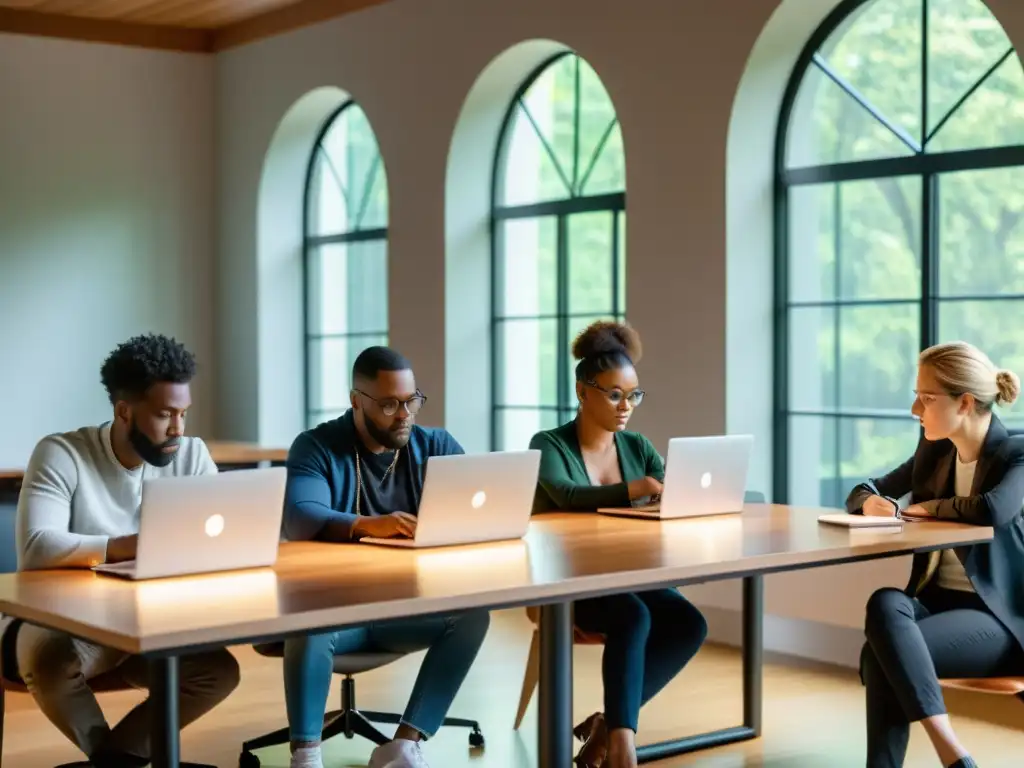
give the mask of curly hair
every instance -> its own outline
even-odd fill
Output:
[[[173,338],[156,334],[147,334],[133,337],[120,345],[108,356],[101,368],[101,380],[112,404],[124,397],[142,397],[153,384],[164,382],[181,384],[190,382],[196,373],[196,362],[193,354]]]
[[[579,334],[572,345],[573,357],[580,361],[576,368],[576,381],[586,381],[605,371],[619,369],[639,362],[642,355],[642,346],[638,332],[626,323],[606,321],[598,321],[593,323]]]

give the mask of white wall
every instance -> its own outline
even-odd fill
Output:
[[[174,334],[198,355],[201,370],[193,389],[194,409],[189,430],[206,434],[212,429],[217,362],[214,347],[214,117],[213,58],[0,34],[0,399],[6,407],[0,434],[0,466],[24,466],[37,439],[50,432],[72,429],[109,418],[110,408],[99,380],[100,365],[116,344],[137,333],[150,331]]]
[[[395,0],[384,5],[221,54],[217,62],[220,230],[221,340],[224,364],[219,400],[226,436],[285,442],[303,426],[295,399],[303,376],[294,340],[301,331],[301,292],[294,289],[299,263],[285,264],[261,234],[267,229],[301,234],[295,207],[261,206],[261,168],[282,119],[309,91],[330,85],[344,89],[362,104],[377,134],[390,179],[390,327],[392,343],[412,358],[421,387],[432,397],[423,422],[449,425],[472,450],[487,447],[487,302],[489,273],[486,219],[495,126],[517,83],[543,56],[561,45],[578,51],[600,74],[619,112],[627,154],[628,316],[644,336],[645,356],[639,370],[651,403],[638,411],[634,425],[662,445],[671,435],[751,431],[758,441],[751,485],[771,494],[771,156],[782,89],[797,53],[815,26],[839,0],[637,0],[628,4],[614,0]],[[877,586],[904,582],[906,561],[770,577],[768,581],[769,645],[848,662],[856,651],[865,597]],[[729,626],[739,599],[735,583],[686,590]],[[990,2],[1012,37],[1024,39],[1024,9],[1010,0]]]

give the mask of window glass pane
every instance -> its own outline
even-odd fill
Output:
[[[560,57],[546,68],[528,88],[521,101],[553,154],[553,159],[568,181],[571,190],[575,160],[578,99],[577,95],[579,58],[571,54]]]
[[[550,146],[544,143],[537,132],[538,126],[520,105],[513,110],[505,136],[499,203],[505,206],[510,206],[555,200],[569,197],[571,180],[553,160]]]
[[[625,188],[625,157],[621,129],[617,120],[610,131],[603,147],[597,155],[590,160],[592,164],[581,172],[583,176],[581,194],[586,196],[622,192]]]
[[[838,202],[837,239],[840,269],[838,294],[845,299],[892,299],[915,298],[921,296],[920,256],[922,183],[919,177],[901,177],[842,183],[837,189]]]
[[[598,75],[588,63],[578,59],[579,63],[580,92],[579,115],[579,134],[576,171],[577,187],[581,186],[584,178],[589,170],[595,166],[613,132],[618,128],[614,106]],[[599,183],[590,173],[591,181]],[[591,189],[587,194],[595,194]]]
[[[496,352],[499,363],[499,388],[496,399],[496,405],[557,406],[557,320],[512,319],[499,321]]]
[[[840,504],[835,481],[837,425],[836,419],[794,415],[789,417],[789,502],[794,505],[835,507]]]
[[[837,238],[836,225],[837,185],[833,184],[791,186],[788,191],[788,230],[789,264],[788,275],[790,300],[796,302],[827,301],[835,298],[836,278],[835,246]]]
[[[348,408],[351,388],[351,369],[356,357],[365,349],[370,346],[387,344],[387,336],[356,336],[335,338],[313,339],[308,342],[309,411],[344,410]]]
[[[567,220],[567,241],[569,262],[568,271],[569,293],[569,314],[594,313],[612,313],[614,300],[613,287],[614,274],[612,244],[612,213],[604,211],[571,215]]]
[[[556,314],[557,266],[557,221],[555,217],[515,219],[501,221],[498,226],[499,247],[501,255],[501,277],[503,289],[500,295],[501,305],[498,311],[499,316],[531,316]]]
[[[498,408],[498,424],[500,444],[503,450],[523,450],[528,448],[531,439],[538,431],[553,429],[560,424],[557,412],[551,409],[546,410],[522,408],[510,409]]]
[[[916,303],[893,305],[844,306],[839,309],[840,341],[840,356],[838,378],[840,385],[840,408],[846,412],[863,409],[888,410],[909,415],[916,378],[916,361],[920,343],[920,306]]]
[[[1024,142],[1024,73],[1019,59],[1012,54],[964,103],[938,131],[929,145],[929,152],[943,152],[1020,144]]]
[[[939,295],[973,296],[1024,293],[1024,196],[1021,191],[1024,180],[1024,168],[1000,168],[944,174],[939,177]]]
[[[922,138],[921,122],[922,86],[922,0],[871,0],[850,15],[822,47],[821,53],[830,68],[887,119],[919,142]],[[840,122],[839,131],[845,130]]]
[[[308,235],[317,236],[343,233],[372,226],[380,227],[386,225],[387,197],[386,176],[375,135],[363,111],[357,104],[351,103],[340,112],[324,135],[316,152],[310,183]]]
[[[839,503],[843,504],[850,490],[858,483],[887,473],[913,456],[919,441],[920,429],[916,419],[855,419],[845,418],[839,420],[839,448],[840,470],[836,489]]]
[[[794,105],[787,137],[787,166],[791,168],[855,161],[908,156],[914,151],[894,133],[832,80],[818,66],[811,64],[804,75]]]
[[[963,301],[942,301],[939,305],[939,341],[965,341],[975,345],[991,358],[996,367],[1012,370],[1024,379],[1024,299],[1009,300]],[[1002,408],[998,413],[1007,420],[1016,421],[1024,420],[1024,398],[1020,398],[1011,409]]]
[[[928,128],[931,132],[943,118],[1012,45],[1002,27],[982,0],[928,0],[929,25],[928,30]],[[974,139],[978,147],[988,144],[983,140]]]
[[[789,332],[788,358],[789,408],[806,411],[830,411],[836,407],[836,324],[837,310],[833,307],[800,307],[791,309],[788,316]]]
[[[307,257],[307,297],[308,331],[311,335],[351,333],[384,333],[388,327],[387,264],[387,241],[383,239],[348,243],[332,244],[311,247]]]

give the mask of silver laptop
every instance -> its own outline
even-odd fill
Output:
[[[431,456],[427,462],[423,491],[417,515],[417,524],[413,538],[363,538],[360,542],[396,547],[421,548],[520,539],[524,537],[528,529],[538,479],[541,454],[539,450],[497,452],[469,455]]]
[[[714,436],[673,438],[669,442],[664,483],[660,501],[652,504],[618,508],[600,508],[597,512],[610,515],[660,519],[668,519],[742,512],[753,441],[753,435],[724,435]]]
[[[269,566],[276,563],[281,532],[286,471],[284,467],[230,471],[208,475],[163,477],[144,480],[143,485],[136,560],[95,566],[97,572],[138,580]]]

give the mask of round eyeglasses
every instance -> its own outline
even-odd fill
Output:
[[[376,398],[360,390],[354,390],[360,395],[374,401],[378,405],[385,416],[394,416],[402,406],[409,415],[415,415],[420,411],[427,399],[426,395],[418,391],[412,398],[404,400],[400,400],[396,398]]]

